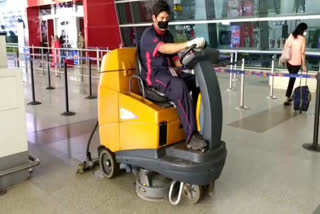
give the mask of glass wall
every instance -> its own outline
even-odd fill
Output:
[[[67,48],[83,48],[84,44],[77,43],[80,38],[79,32],[83,38],[84,36],[84,27],[83,18],[84,14],[82,2],[64,2],[66,3],[52,4],[53,5],[40,6],[40,10],[41,30],[41,45],[47,47],[51,47],[54,36],[57,36],[60,40],[62,47]]]
[[[10,0],[4,1],[0,1],[0,34],[6,36],[6,42],[9,43],[18,43],[18,36],[22,33],[17,31],[19,31],[19,23],[22,22],[26,23],[27,22],[25,9],[27,2],[22,0],[21,0],[18,5],[16,1],[8,1]],[[24,40],[21,37],[20,40]]]
[[[181,0],[182,11],[174,10],[175,7],[174,0],[167,0],[172,9],[171,21],[194,20],[223,19],[251,18],[260,17],[271,17],[297,15],[316,15],[320,13],[320,1],[316,0],[196,0]],[[151,10],[152,6],[156,0],[150,0],[148,1],[139,1],[120,3],[116,3],[120,24],[138,23],[145,22],[151,22]]]
[[[204,36],[210,47],[221,49],[264,50],[282,50],[285,40],[300,22],[304,22],[308,24],[309,28],[307,38],[307,45],[308,51],[320,51],[320,0],[182,0],[180,5],[175,4],[177,0],[167,0],[171,7],[170,25],[169,29],[173,33],[176,42],[183,42],[199,36]],[[151,9],[156,0],[150,0],[148,1],[121,1],[116,4],[124,46],[135,46],[144,29],[152,23]]]

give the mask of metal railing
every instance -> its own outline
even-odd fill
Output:
[[[285,74],[279,75],[279,73],[275,73],[275,65],[276,55],[280,55],[283,51],[258,51],[254,50],[250,51],[246,50],[220,50],[220,52],[230,54],[230,60],[229,67],[219,68],[215,68],[216,72],[219,72],[219,69],[227,71],[230,75],[229,80],[229,86],[228,91],[234,91],[233,83],[236,79],[237,74],[241,76],[240,95],[240,106],[235,108],[241,110],[246,110],[250,109],[245,104],[245,75],[254,75],[267,77],[271,78],[270,90],[268,98],[272,100],[277,98],[273,95],[274,80],[274,76],[281,76],[299,78],[316,78],[317,87],[316,91],[315,114],[313,136],[313,140],[312,144],[303,144],[303,147],[308,150],[320,152],[320,147],[318,143],[320,100],[320,65],[319,68],[319,73],[317,70],[316,75],[312,74],[303,75],[301,74]],[[267,54],[272,55],[271,68],[266,68],[267,71],[262,72],[250,71],[245,69],[245,58],[241,58],[241,64],[238,64],[238,53]],[[55,51],[58,49],[53,48],[31,47],[31,54],[30,51],[30,47],[22,47],[30,52],[23,52],[26,65],[29,60],[31,68],[32,100],[31,105],[42,104],[36,101],[35,94],[33,67],[33,62],[38,55],[43,60],[43,67],[45,67],[43,59],[44,57],[44,49]],[[91,57],[80,58],[80,62],[83,59],[89,60],[89,96],[86,98],[92,99],[97,98],[92,95],[91,72],[91,62],[95,60],[99,70],[100,53],[108,52],[109,50],[76,49],[62,48],[58,51],[66,50],[69,51],[95,51],[96,57],[91,58]],[[70,116],[76,114],[69,110],[68,82],[67,71],[67,63],[64,61],[65,89],[65,93],[66,111],[61,115]],[[51,86],[50,73],[50,64],[55,64],[49,62],[50,53],[47,50],[48,83],[49,85],[48,90]],[[306,56],[320,56],[320,52],[307,52]],[[41,54],[38,54],[33,51],[37,48],[41,49]],[[16,65],[19,66],[19,54],[17,54]],[[237,70],[237,65],[241,65],[241,70]],[[56,66],[62,63],[55,63]],[[8,174],[12,172],[4,172]]]
[[[48,75],[50,72],[49,65],[59,66],[60,68],[65,67],[61,59],[56,59],[54,63],[49,62],[49,58],[53,59],[57,54],[55,52],[59,52],[66,51],[63,56],[59,55],[63,59],[72,59],[81,61],[85,60],[89,63],[88,67],[90,71],[88,75],[76,74],[82,76],[88,76],[91,82],[92,75],[91,72],[92,63],[96,62],[95,63],[99,72],[101,56],[109,51],[108,49],[83,49],[61,48],[54,48],[31,46],[24,47],[12,46],[11,44],[6,47],[15,47],[24,49],[24,58],[27,69],[28,57],[33,61],[40,59],[42,63],[43,71],[45,68],[45,63],[44,58],[46,58],[48,70]],[[270,89],[269,94],[267,97],[271,99],[278,99],[274,95],[274,77],[277,72],[287,70],[283,69],[275,68],[275,61],[277,60],[276,56],[281,54],[283,52],[280,50],[243,50],[239,49],[235,50],[231,49],[224,49],[219,51],[225,54],[230,54],[230,70],[234,72],[229,72],[229,86],[227,91],[231,92],[236,89],[232,86],[237,79],[237,75],[241,75],[241,83],[240,90],[241,88],[240,99],[240,105],[238,109],[249,109],[244,104],[244,88],[245,80],[244,73],[237,73],[237,66],[241,66],[241,71],[249,70],[253,70],[254,67],[245,66],[245,57],[241,57],[242,63],[238,62],[239,57],[240,58],[239,54],[257,54],[272,55],[271,60],[271,68],[265,67],[259,67],[260,70],[264,72],[269,74],[268,76],[270,79]],[[311,52],[309,51],[305,53],[308,56],[320,56],[320,52]],[[77,56],[71,55],[70,57],[67,52],[77,52],[79,55]],[[50,78],[48,80],[49,84],[48,88],[51,88],[51,84],[50,75],[47,76]],[[80,54],[82,51],[87,53],[85,57]],[[15,61],[19,62],[19,58],[19,54],[17,54],[17,60]],[[59,71],[57,74],[63,74],[64,72]],[[89,97],[94,95],[90,93]],[[15,64],[19,67],[19,63]]]
[[[27,56],[32,58],[33,60],[38,59],[44,64],[45,58],[49,56],[57,67],[58,62],[62,62],[62,59],[73,60],[73,63],[80,65],[84,60],[87,64],[89,59],[94,61],[98,72],[100,68],[100,63],[102,59],[103,55],[109,52],[109,48],[88,48],[84,49],[76,48],[54,48],[50,47],[30,46],[26,46],[24,47],[16,45],[18,44],[7,43],[6,46],[8,48],[15,48],[15,63],[19,68],[19,61],[24,60],[26,65],[26,69],[28,68],[27,63],[27,59],[26,61]],[[21,60],[21,56],[23,57]],[[46,54],[49,53],[49,55]]]
[[[278,56],[282,54],[282,50],[244,50],[222,49],[224,50],[219,50],[221,54],[222,53],[226,54],[230,54],[230,70],[233,71],[237,71],[237,65],[239,65],[238,60],[238,55],[241,54],[255,54],[272,55],[271,60],[271,68],[265,67],[259,67],[260,69],[267,73],[271,73],[270,78],[270,83],[271,81],[270,87],[269,96],[266,97],[272,99],[277,99],[277,97],[273,95],[274,89],[274,77],[275,71],[280,72],[278,71],[283,72],[283,71],[287,72],[287,69],[281,68],[277,68],[275,67],[275,63],[277,59],[277,54]],[[229,72],[229,86],[227,90],[229,92],[230,92],[234,91],[233,82],[237,80],[236,78],[237,72]],[[239,109],[245,109],[246,111],[247,107],[243,104],[244,91],[243,86],[244,88],[244,77],[241,73],[241,98],[242,102],[240,102],[240,106],[238,106],[242,108],[236,108]],[[305,56],[320,56],[320,52],[307,51]],[[309,73],[317,73],[318,71],[312,71]],[[243,69],[243,61],[241,65]],[[251,67],[252,71],[255,67]],[[320,73],[320,65],[319,67],[319,71]],[[251,69],[248,66],[247,69]]]
[[[272,54],[280,55],[282,52],[282,50],[249,50],[245,49],[243,50],[239,49],[235,50],[231,49],[220,49],[222,50],[218,50],[222,53],[234,53],[239,54],[237,53],[252,54],[265,54],[274,55]],[[314,51],[307,51],[306,54],[308,56],[320,56],[320,52]]]
[[[275,73],[275,65],[276,55],[280,55],[283,51],[279,51],[235,50],[220,50],[221,53],[230,54],[230,69],[227,67],[216,68],[216,72],[219,72],[219,69],[225,69],[230,75],[228,91],[233,91],[234,89],[232,84],[237,74],[241,75],[240,98],[240,105],[236,109],[245,110],[250,109],[245,104],[244,88],[245,82],[245,75],[254,75],[267,77],[271,78],[270,92],[268,98],[275,99],[277,98],[273,95],[274,79],[275,76],[281,76],[299,78],[316,78],[317,82],[315,119],[314,126],[314,135],[313,144],[306,144],[303,146],[307,149],[315,151],[320,151],[318,144],[319,117],[320,107],[320,100],[319,96],[320,92],[320,66],[319,71],[315,71],[316,75],[312,74],[302,75],[304,74],[281,74]],[[97,98],[92,95],[91,72],[91,62],[96,61],[97,66],[99,69],[100,53],[106,53],[110,50],[75,49],[65,48],[55,49],[57,48],[35,47],[22,47],[24,50],[24,57],[27,68],[27,63],[29,60],[31,68],[32,96],[33,101],[29,104],[42,104],[36,101],[35,96],[35,92],[33,72],[33,62],[39,55],[43,60],[44,54],[43,50],[61,51],[92,51],[96,53],[96,57],[80,57],[80,60],[84,59],[89,61],[89,94],[88,98],[92,99]],[[272,55],[271,68],[264,68],[271,71],[260,72],[245,70],[245,59],[241,58],[241,64],[238,64],[238,53],[267,54]],[[65,85],[66,111],[62,115],[70,116],[76,113],[69,111],[68,84],[67,69],[68,65],[65,61],[64,64]],[[56,65],[61,65],[61,63],[50,63],[49,61],[50,53],[47,51],[48,78],[49,87],[51,87],[50,78],[50,69],[49,65],[53,64]],[[307,52],[306,56],[320,56],[320,52]],[[36,48],[42,49],[41,54],[35,53]],[[237,70],[237,65],[241,65],[241,70]],[[19,62],[19,54],[17,54],[17,61]],[[17,49],[21,47],[15,46]],[[19,63],[15,64],[19,67]],[[51,54],[52,57],[55,54]]]

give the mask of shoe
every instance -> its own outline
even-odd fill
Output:
[[[286,106],[291,104],[293,100],[292,98],[287,97],[284,103],[285,106],[286,104]]]
[[[191,138],[189,142],[187,144],[187,148],[191,150],[200,151],[204,152],[207,149],[208,145],[207,141],[204,139],[203,138],[199,133],[195,133]]]

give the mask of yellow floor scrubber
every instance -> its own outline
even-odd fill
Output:
[[[222,105],[219,84],[212,64],[217,62],[219,54],[216,50],[207,48],[197,53],[191,46],[181,57],[183,64],[189,69],[193,69],[196,76],[196,80],[201,92],[198,100],[197,111],[197,125],[202,135],[208,142],[208,147],[206,151],[196,151],[187,149],[184,140],[184,131],[175,108],[164,95],[146,86],[140,76],[141,65],[136,48],[123,48],[114,50],[108,53],[103,57],[98,95],[98,120],[101,145],[98,149],[100,170],[106,178],[111,178],[116,175],[120,167],[132,172],[137,176],[136,189],[138,196],[146,200],[161,200],[167,197],[171,204],[175,205],[179,203],[183,194],[194,203],[198,203],[204,189],[209,186],[213,187],[216,180],[220,175],[224,166],[227,153],[225,143],[221,140],[222,122]]]

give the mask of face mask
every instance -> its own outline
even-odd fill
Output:
[[[306,36],[307,35],[307,31],[306,30],[303,34],[303,36]]]
[[[158,21],[158,27],[162,30],[166,30],[168,27],[168,23],[170,22],[166,21],[167,22],[163,21]]]

